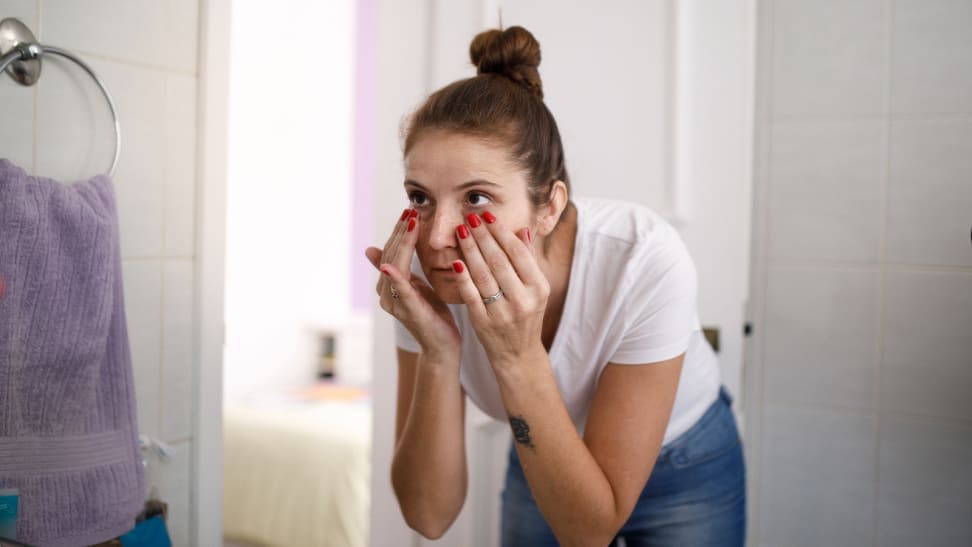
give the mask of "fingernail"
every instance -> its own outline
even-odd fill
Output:
[[[383,268],[380,268],[381,273],[385,275],[390,277],[390,274],[387,268],[381,267]]]
[[[409,212],[409,216],[410,218],[414,218],[418,216],[418,211],[415,209],[411,209]]]
[[[528,242],[532,242],[532,237],[529,228],[526,229],[526,234]]]
[[[453,261],[453,268],[455,273],[462,273],[464,270],[463,264],[459,261],[455,261],[454,263]]]
[[[491,224],[495,222],[496,218],[493,214],[488,211],[487,211],[482,214],[482,218],[484,219],[487,224]]]
[[[403,212],[400,217],[400,221],[403,221],[408,217],[409,213],[409,209],[404,209]]]
[[[475,214],[470,213],[472,214],[467,215],[467,221],[471,227],[475,228],[479,226],[480,222],[479,217]]]
[[[408,232],[412,232],[416,226],[416,222],[413,217],[413,219],[410,219],[408,225],[407,230]]]
[[[467,229],[465,225],[459,225],[457,228],[457,232],[460,239],[466,239],[469,235],[468,229]]]

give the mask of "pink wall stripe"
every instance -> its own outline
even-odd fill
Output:
[[[351,226],[352,232],[352,269],[351,273],[352,287],[351,307],[353,312],[366,312],[370,309],[375,270],[364,256],[364,250],[372,243],[373,188],[375,160],[376,88],[377,0],[357,0],[356,13],[356,31],[354,99],[354,124],[352,210]]]

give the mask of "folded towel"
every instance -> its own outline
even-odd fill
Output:
[[[133,376],[124,310],[117,215],[111,179],[103,175],[69,185],[49,179],[30,176],[9,161],[0,159],[0,275],[6,286],[0,301],[0,488],[19,489],[18,541],[44,546],[88,545],[112,539],[131,529],[144,501],[144,481],[138,445]]]

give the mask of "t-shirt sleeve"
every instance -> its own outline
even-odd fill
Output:
[[[645,364],[663,361],[676,357],[687,350],[692,333],[698,329],[697,300],[698,281],[694,263],[680,239],[674,236],[665,249],[632,264],[628,276],[630,283],[624,293],[625,301],[624,309],[625,327],[619,346],[610,361],[619,364]]]
[[[413,336],[401,322],[396,319],[394,322],[396,343],[397,347],[406,351],[415,353],[419,353],[420,347],[418,343]]]

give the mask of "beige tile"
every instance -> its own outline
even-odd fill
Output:
[[[880,452],[877,544],[885,547],[972,545],[972,465],[972,424],[924,420],[911,417],[892,416],[882,417],[880,435]]]
[[[94,81],[77,64],[60,57],[45,56],[43,74],[37,85],[36,141],[36,172],[67,182],[87,178],[94,175],[107,172],[110,166],[115,139],[109,106]],[[117,101],[125,91],[118,89],[117,78],[110,78],[103,66],[88,62],[105,82]],[[119,112],[122,118],[124,132],[124,112]]]
[[[823,268],[788,268],[771,266],[768,273],[763,380],[763,399],[776,402],[829,404],[854,407],[874,408],[876,391],[877,341],[879,318],[879,275],[876,271],[856,270],[834,270]]]
[[[123,277],[125,300],[125,309],[132,357],[139,429],[140,434],[158,436],[160,420],[160,387],[161,305],[161,263],[157,260],[123,260]]]
[[[8,159],[29,173],[33,173],[34,112],[35,104],[36,86],[28,87],[20,85],[4,71],[0,76],[0,111],[0,158]],[[11,17],[17,18],[36,34],[36,16],[37,4],[36,0],[0,0],[0,19]]]
[[[192,391],[193,353],[193,262],[187,259],[170,259],[163,262],[162,342],[161,397],[161,439],[171,441],[192,436],[192,414],[193,402]]]
[[[883,122],[851,122],[847,123],[794,123],[778,124],[773,127],[770,166],[768,245],[770,257],[877,262],[883,225],[882,211],[883,185],[887,154],[887,125]]]
[[[196,72],[198,43],[198,0],[175,0],[163,2],[151,0],[87,0],[83,2],[68,0],[44,0],[42,14],[43,42],[86,54],[192,72]]]
[[[194,255],[196,168],[196,79],[190,76],[168,75],[166,79],[166,92],[165,96],[166,116],[165,201],[164,251],[166,256],[190,257]]]
[[[773,113],[779,117],[818,117],[878,115],[887,112],[888,9],[886,0],[862,0],[851,2],[840,0],[821,0],[810,2],[798,0],[777,0],[773,5],[774,30],[773,39]]]
[[[892,78],[892,110],[897,113],[972,113],[972,18],[972,3],[967,0],[894,0]]]
[[[875,504],[877,421],[873,414],[843,413],[819,409],[766,405],[763,409],[762,475],[759,510],[761,514],[759,535],[763,544],[793,547],[831,545],[872,545]]]
[[[887,258],[888,262],[927,265],[972,266],[972,247],[970,243],[970,230],[972,223],[972,121],[898,121],[891,125],[891,154],[888,195],[887,246]]]
[[[972,319],[972,273],[919,271],[915,272],[891,272],[887,274],[885,293],[884,342],[881,370],[881,409],[960,419],[972,420],[972,399],[968,396],[972,387],[972,346],[970,342]]]

